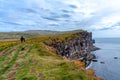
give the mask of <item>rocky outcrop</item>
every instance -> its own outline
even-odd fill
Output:
[[[83,32],[78,32],[74,33],[67,37],[65,37],[61,39],[59,37],[55,38],[50,38],[51,40],[48,44],[48,42],[44,44],[46,44],[56,49],[57,53],[58,54],[62,56],[64,56],[69,59],[72,60],[74,59],[75,60],[81,61],[85,63],[86,66],[88,66],[88,64],[89,64],[91,60],[95,58],[95,56],[96,55],[89,53],[95,49],[95,46],[94,48],[93,43],[95,43],[95,40],[92,40],[92,32],[91,32],[81,31]]]

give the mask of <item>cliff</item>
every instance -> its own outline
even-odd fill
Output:
[[[64,36],[61,38],[58,37],[58,35],[55,39],[54,37],[50,38],[51,41],[47,42],[44,43],[56,49],[56,53],[59,55],[63,56],[68,59],[71,60],[78,60],[84,62],[87,67],[88,65],[89,64],[91,60],[95,58],[95,55],[91,54],[90,52],[94,49],[96,48],[93,46],[92,32],[91,34],[91,32],[83,31],[78,31],[80,32],[75,32],[69,35],[65,36]],[[60,36],[62,36],[61,34]]]

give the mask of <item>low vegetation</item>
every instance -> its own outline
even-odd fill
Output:
[[[42,42],[47,41],[51,41],[48,39],[53,37],[54,36],[48,37],[47,36],[45,37],[33,38],[28,40],[24,43],[20,43],[19,41],[14,41],[0,42],[0,80],[99,80],[94,75],[94,70],[92,73],[92,70],[86,71],[84,67],[84,63],[80,62],[66,60],[66,59],[60,56],[55,53],[56,51],[52,48],[48,46],[47,46]],[[63,34],[59,36],[55,36],[56,38],[60,37],[58,38],[65,39],[63,38],[69,36],[73,33],[68,33],[70,34]]]

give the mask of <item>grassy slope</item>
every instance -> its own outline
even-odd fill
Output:
[[[76,32],[80,31],[81,30],[70,31],[66,31],[62,32],[56,31],[42,30],[28,30],[30,31],[18,32],[0,32],[0,41],[6,41],[15,40],[19,40],[20,37],[23,36],[28,39],[31,38],[42,36],[53,35],[54,36],[55,35],[64,34],[62,33]]]
[[[80,69],[80,67],[76,66],[73,61],[64,60],[61,56],[56,55],[52,50],[51,48],[43,44],[42,41],[43,41],[49,38],[48,37],[36,38],[32,39],[25,43],[17,43],[10,45],[12,44],[3,45],[6,46],[10,46],[8,47],[7,47],[0,52],[0,54],[5,54],[1,57],[0,58],[0,80],[35,80],[93,80],[93,76],[86,74],[86,71]],[[61,36],[65,36],[67,35],[63,35]]]
[[[8,41],[13,40],[17,40],[22,36],[23,36],[28,39],[31,38],[40,36],[51,35],[61,34],[65,32],[50,31],[46,31],[42,30],[44,31],[40,30],[29,30],[31,31],[17,32],[0,32],[0,41],[6,41],[7,40]]]

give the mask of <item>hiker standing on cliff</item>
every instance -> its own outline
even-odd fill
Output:
[[[25,39],[22,35],[20,39],[21,43],[26,41],[25,40]]]

